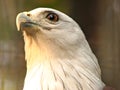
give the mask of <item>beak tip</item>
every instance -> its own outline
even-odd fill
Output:
[[[19,21],[21,13],[19,13],[16,18],[16,26],[18,31],[20,31],[20,19]]]

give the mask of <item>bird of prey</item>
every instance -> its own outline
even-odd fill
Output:
[[[65,14],[57,10],[49,8],[38,8],[27,12],[23,12],[18,14],[16,20],[16,22],[18,30],[22,31],[23,33],[25,45],[25,57],[27,64],[27,69],[23,90],[102,90],[106,86],[105,85],[101,79],[101,72],[96,56],[95,56],[90,48],[88,43],[81,29],[77,23],[71,18]]]

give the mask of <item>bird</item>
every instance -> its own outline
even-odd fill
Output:
[[[90,47],[83,32],[77,22],[67,15],[62,12],[55,9],[43,7],[39,7],[30,11],[25,11],[18,14],[16,18],[16,23],[17,29],[23,33],[23,37],[25,45],[24,46],[25,53],[26,67],[27,69],[25,78],[24,83],[23,90],[103,90],[106,85],[105,84],[102,80],[101,77],[101,70],[97,59]]]

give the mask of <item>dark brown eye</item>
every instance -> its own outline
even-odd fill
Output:
[[[46,18],[51,21],[57,22],[59,19],[58,15],[54,13],[49,13]]]

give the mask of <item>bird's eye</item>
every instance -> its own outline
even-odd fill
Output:
[[[49,13],[46,18],[51,21],[57,22],[59,19],[58,15],[54,13]]]

